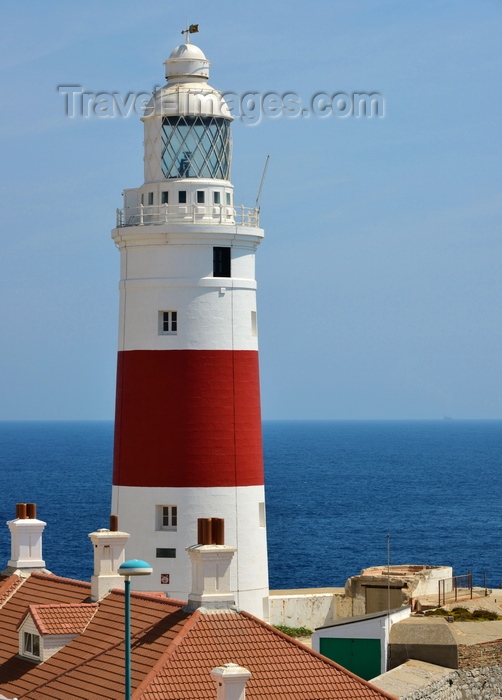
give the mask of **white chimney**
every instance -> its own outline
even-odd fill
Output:
[[[4,573],[12,573],[19,570],[45,570],[45,562],[42,557],[42,534],[47,523],[36,518],[36,503],[17,503],[16,508],[16,518],[7,522],[11,535],[11,558],[8,562],[8,567]]]
[[[193,611],[198,608],[203,607],[207,609],[228,609],[235,604],[235,598],[230,589],[230,563],[237,548],[225,545],[205,544],[192,545],[186,549],[192,562],[192,591],[188,597],[188,603],[186,607],[187,611]]]
[[[252,674],[246,669],[236,664],[229,663],[222,666],[214,668],[211,672],[211,676],[215,682],[217,691],[216,700],[245,700],[246,694],[246,684]]]
[[[110,529],[100,529],[89,534],[94,550],[94,574],[91,578],[91,601],[99,601],[114,588],[124,588],[124,577],[118,574],[118,569],[125,560],[125,548],[130,535],[127,533],[118,531],[118,517],[113,514],[110,518]]]

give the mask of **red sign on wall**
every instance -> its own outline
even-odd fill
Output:
[[[161,584],[169,584],[170,582],[170,574],[161,574]]]

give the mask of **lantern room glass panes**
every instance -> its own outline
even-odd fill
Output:
[[[162,169],[166,178],[208,178],[229,180],[230,175],[230,161],[231,139],[230,122],[220,117],[184,116],[177,116],[163,118],[162,137]]]

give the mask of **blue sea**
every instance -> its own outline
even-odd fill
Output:
[[[269,421],[263,422],[270,580],[271,589],[286,588],[339,586],[366,566],[387,564],[387,536],[390,535],[392,564],[452,565],[456,574],[473,573],[475,585],[482,585],[485,570],[489,587],[502,586],[502,421]],[[0,422],[0,522],[15,518],[15,502],[37,502],[38,516],[48,523],[44,536],[44,556],[48,568],[57,574],[89,581],[92,571],[92,550],[87,533],[108,525],[110,506],[113,422]],[[9,528],[0,525],[0,571],[5,567],[10,556]]]

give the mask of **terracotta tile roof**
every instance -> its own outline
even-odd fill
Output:
[[[84,631],[96,612],[98,607],[97,603],[55,603],[44,605],[30,605],[26,614],[30,614],[37,628],[41,635],[51,635],[80,634]]]
[[[3,685],[5,677],[10,677],[11,673],[20,674],[25,670],[33,668],[33,664],[15,657],[18,653],[18,638],[17,627],[25,615],[30,604],[45,604],[52,603],[56,600],[61,603],[82,602],[87,599],[90,593],[90,583],[83,587],[79,582],[68,583],[54,576],[34,573],[22,583],[0,609],[0,692],[6,693]]]
[[[251,678],[246,687],[246,697],[250,700],[340,700],[348,698],[381,700],[392,697],[322,656],[247,613],[202,615],[196,611],[133,696],[134,700],[215,700],[215,688],[209,672],[214,668],[228,662],[237,663],[251,671]]]
[[[215,700],[216,693],[210,670],[229,661],[244,666],[253,673],[247,685],[247,697],[251,700],[375,700],[393,698],[247,613],[191,614],[182,611],[182,602],[147,594],[133,593],[131,597],[132,639],[132,680],[134,700]],[[123,634],[124,598],[122,591],[114,590],[98,604],[96,612],[83,632],[43,663],[35,664],[18,657],[18,635],[16,629],[30,605],[43,610],[59,606],[79,608],[88,600],[90,585],[48,575],[32,574],[0,609],[0,695],[30,700],[122,700],[124,690],[124,657]]]
[[[42,664],[35,665],[18,657],[18,635],[16,628],[23,617],[29,604],[39,606],[57,601],[63,603],[82,603],[88,600],[91,585],[47,575],[33,574],[0,611],[0,694],[29,700],[67,700],[71,699],[102,700],[122,700],[124,689],[124,654],[123,637],[124,597],[122,591],[114,591],[99,603],[97,611],[84,632]],[[181,611],[182,602],[146,594],[132,593],[131,600],[132,634],[132,674],[133,688],[138,686],[184,624],[189,614]]]

